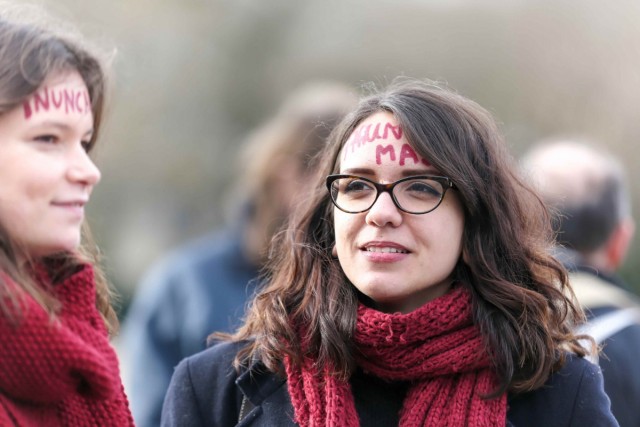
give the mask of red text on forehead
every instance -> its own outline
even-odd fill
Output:
[[[343,159],[344,160],[349,152],[353,153],[356,149],[361,147],[378,139],[386,139],[390,137],[390,133],[397,141],[401,139],[403,134],[400,125],[395,126],[389,122],[383,124],[379,122],[374,125],[370,124],[357,128],[351,135],[344,148]]]
[[[393,145],[389,145],[385,146],[379,144],[379,145],[376,146],[376,164],[380,165],[381,163],[382,165],[382,156],[386,154],[388,154],[390,158],[391,161],[395,161],[396,156],[395,155],[395,151]]]
[[[29,119],[34,114],[42,111],[57,110],[63,110],[67,113],[74,112],[86,114],[91,112],[91,104],[87,90],[61,89],[53,89],[45,87],[37,92],[29,99],[23,103],[23,108],[25,119]]]
[[[411,146],[405,143],[400,149],[398,162],[400,166],[404,166],[407,164],[407,160],[412,160],[412,166],[420,162],[426,166],[432,165],[425,159],[420,159]],[[388,155],[391,162],[392,161],[396,161],[396,154],[394,146],[390,144],[385,146],[380,144],[376,146],[376,164],[381,165],[384,156]]]

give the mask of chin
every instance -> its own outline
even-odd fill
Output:
[[[378,304],[391,304],[402,298],[398,293],[400,287],[392,283],[387,282],[383,284],[372,284],[370,283],[365,286],[357,287],[363,294]]]
[[[67,252],[73,252],[77,250],[80,244],[79,238],[77,239],[71,239],[55,242],[54,242],[46,249],[46,253],[41,256],[47,256],[60,253]]]

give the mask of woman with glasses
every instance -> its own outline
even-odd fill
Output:
[[[316,190],[291,219],[289,228],[274,244],[265,287],[254,297],[243,326],[234,335],[218,336],[226,341],[180,363],[175,373],[163,408],[163,426],[234,425],[285,426],[616,426],[598,368],[583,358],[588,352],[570,331],[584,318],[568,286],[566,272],[549,254],[551,235],[546,207],[517,174],[492,117],[476,103],[443,88],[411,80],[401,80],[380,93],[365,98],[333,133],[319,163]]]
[[[83,228],[86,205],[101,176],[90,155],[97,141],[105,98],[106,75],[101,59],[88,48],[79,35],[60,31],[60,22],[51,22],[39,9],[3,4],[0,10],[0,427],[81,426],[132,426],[133,422],[120,378],[117,356],[109,341],[109,335],[117,329],[117,318],[110,304],[109,288],[97,265],[94,245],[88,243]]]

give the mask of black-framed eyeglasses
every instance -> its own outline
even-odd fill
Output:
[[[425,214],[434,210],[441,204],[447,190],[455,187],[451,179],[447,177],[428,175],[410,176],[385,185],[363,177],[353,175],[333,174],[326,177],[326,185],[332,201],[337,208],[347,213],[361,213],[367,211],[375,204],[381,193],[385,192],[389,193],[396,207],[404,212],[412,214]]]

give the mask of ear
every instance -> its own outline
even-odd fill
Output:
[[[622,264],[626,256],[635,232],[635,222],[630,218],[626,218],[617,225],[605,246],[605,253],[607,261],[612,271],[617,270]]]
[[[331,251],[332,256],[336,258],[338,257],[337,249],[335,244],[334,244]]]

